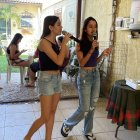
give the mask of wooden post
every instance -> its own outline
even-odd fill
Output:
[[[77,0],[77,17],[76,30],[76,37],[78,38],[80,34],[80,30],[81,20],[81,12],[82,0]]]

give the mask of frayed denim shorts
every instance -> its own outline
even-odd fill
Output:
[[[48,71],[40,71],[40,73],[38,81],[38,91],[41,97],[41,95],[44,95],[49,96],[54,94],[57,93],[61,93],[62,89],[61,80],[60,73],[58,74],[51,74],[46,72]]]

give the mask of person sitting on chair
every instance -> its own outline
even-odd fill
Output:
[[[7,48],[7,52],[9,56],[9,58],[11,62],[12,65],[21,66],[23,66],[28,67],[30,63],[29,62],[28,60],[22,60],[19,56],[27,50],[23,50],[19,51],[19,46],[18,46],[21,41],[23,37],[22,34],[18,33],[17,32],[11,42]]]
[[[37,78],[36,76],[36,72],[40,70],[39,60],[39,58],[37,62],[33,62],[30,66],[29,75],[29,83],[28,83],[24,86],[29,87],[35,87],[35,82]],[[38,51],[36,48],[36,50],[33,57],[34,59],[39,57]]]
[[[37,78],[36,76],[36,72],[40,70],[39,60],[39,58],[37,62],[33,62],[30,66],[29,75],[29,83],[28,83],[24,86],[29,87],[35,87],[35,82]],[[62,73],[62,72],[68,63],[70,58],[70,51],[68,51],[64,59],[63,65],[60,67],[61,75]],[[63,40],[63,36],[59,36],[57,39],[57,42],[61,49],[61,44]],[[34,58],[38,58],[38,51],[37,48],[33,57]]]

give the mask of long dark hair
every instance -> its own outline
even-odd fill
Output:
[[[96,37],[98,40],[98,24],[96,20],[92,17],[87,17],[89,18],[85,19],[82,30],[82,36],[81,37],[80,50],[86,53],[83,54],[86,54],[89,50],[91,47],[92,43],[93,42],[89,41],[87,34],[88,33],[84,30],[86,30],[88,25],[91,20],[96,22]]]
[[[43,32],[41,36],[41,39],[45,37],[51,33],[51,30],[49,28],[50,24],[51,26],[55,26],[54,25],[57,21],[59,18],[60,17],[54,16],[47,16],[46,18],[45,16],[43,28]]]
[[[62,43],[64,36],[63,37],[62,35],[58,37],[58,40]]]
[[[8,47],[13,44],[17,46],[18,46],[18,40],[23,38],[22,34],[18,33],[16,33],[13,38]]]

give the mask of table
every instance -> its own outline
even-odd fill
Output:
[[[118,127],[117,125],[115,136],[116,138],[117,136],[118,130],[120,126],[125,126],[123,127],[129,130],[137,130],[137,127],[140,126],[140,90],[135,90],[125,84],[125,80],[118,80],[117,82],[116,80],[110,91],[110,92],[108,100],[106,109],[108,112],[107,117],[108,119],[112,119],[112,123],[117,123]]]

